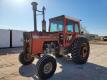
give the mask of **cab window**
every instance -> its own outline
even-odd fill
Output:
[[[50,32],[56,32],[63,31],[63,26],[64,28],[63,21],[54,21],[50,23]]]
[[[67,31],[69,32],[73,32],[73,25],[71,21],[69,19],[67,22]]]
[[[50,32],[54,32],[57,31],[57,24],[53,23],[51,23]]]
[[[79,32],[79,28],[78,24],[75,24],[75,32]]]

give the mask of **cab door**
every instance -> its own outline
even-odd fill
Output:
[[[64,39],[65,43],[65,47],[70,46],[71,42],[74,40],[76,39],[74,38],[78,37],[76,36],[80,34],[80,26],[79,22],[77,22],[70,20],[66,20],[66,24],[65,28],[66,26],[65,37],[65,41]]]
[[[74,26],[74,22],[70,20],[66,20],[66,27],[65,40],[65,47],[69,46],[75,34],[74,31],[75,33]]]

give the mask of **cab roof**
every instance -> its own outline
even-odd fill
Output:
[[[72,17],[63,15],[59,16],[53,18],[50,18],[49,21],[53,21],[58,20],[56,21],[60,20],[63,20],[65,18],[69,20],[75,21],[78,22],[82,20]]]

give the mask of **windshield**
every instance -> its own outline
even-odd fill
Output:
[[[56,32],[63,31],[63,27],[64,27],[63,21],[53,21],[55,22],[51,22],[50,25],[50,32]]]

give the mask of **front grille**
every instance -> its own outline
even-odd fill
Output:
[[[24,52],[27,53],[31,53],[31,41],[32,37],[31,39],[31,33],[29,32],[25,32],[23,33],[24,41]]]

